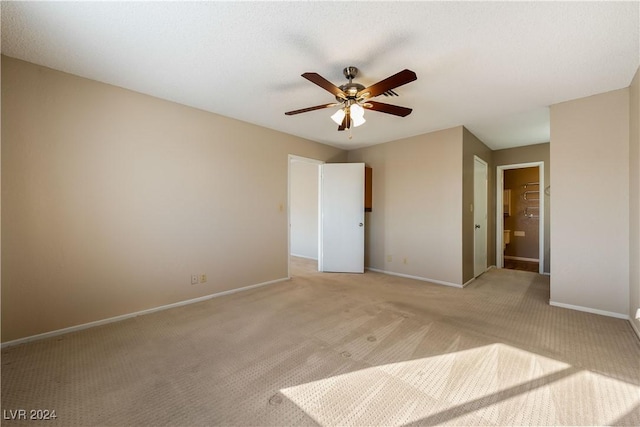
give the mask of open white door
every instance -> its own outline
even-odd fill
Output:
[[[320,166],[320,198],[318,271],[330,272],[364,273],[364,267],[364,163],[344,163],[340,164],[324,164]]]
[[[487,223],[488,195],[488,164],[476,156],[474,159],[474,278],[485,272],[487,268]]]

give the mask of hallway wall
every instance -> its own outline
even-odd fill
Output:
[[[550,155],[553,160],[552,179],[552,246],[551,304],[626,318],[629,313],[629,241],[629,181],[629,89],[625,88],[551,106],[551,134]]]

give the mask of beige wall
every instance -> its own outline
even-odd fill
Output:
[[[348,152],[349,162],[363,162],[373,168],[373,211],[366,216],[368,228],[366,243],[366,254],[367,266],[371,268],[459,285],[462,283],[462,232],[462,126]]]
[[[551,132],[550,155],[553,160],[552,178],[551,237],[551,300],[552,304],[579,307],[615,315],[627,316],[629,308],[629,89],[622,89],[551,106]]]
[[[543,162],[544,170],[544,187],[550,189],[550,143],[544,143],[527,146],[498,150],[493,153],[494,159],[495,167],[519,164],[533,162]],[[550,253],[551,249],[550,228],[551,212],[550,207],[551,203],[550,190],[548,194],[542,189],[542,195],[544,199],[544,273],[550,273],[550,262],[551,258]]]
[[[481,141],[467,129],[463,127],[463,156],[462,160],[463,166],[462,187],[462,261],[463,275],[462,282],[466,283],[474,277],[474,247],[475,229],[474,214],[470,207],[474,202],[474,156],[477,156],[488,164],[488,175],[487,222],[488,226],[487,235],[487,267],[495,264],[495,186],[494,182],[495,174],[493,164],[492,151]]]
[[[291,162],[290,175],[290,194],[291,246],[290,250],[292,255],[315,259],[318,259],[318,196],[319,164],[295,160]]]
[[[2,61],[2,342],[287,277],[287,184],[288,154],[333,161],[346,161],[346,154],[341,150],[148,96],[4,57]],[[190,274],[207,273],[208,282],[191,286]]]
[[[552,143],[492,152],[466,129],[458,127],[346,153],[328,146],[2,56],[2,342],[282,278],[287,276],[287,226],[286,213],[288,153],[328,161],[364,162],[374,170],[373,212],[367,213],[366,264],[375,269],[459,285],[473,276],[473,241],[466,229],[466,207],[473,195],[468,163],[475,153],[490,164],[490,225],[495,217],[495,166],[544,160],[546,186],[554,177],[553,206],[545,195],[545,271],[553,261],[551,302],[623,315],[640,306],[640,131],[640,85],[637,73],[630,88],[552,106]],[[495,232],[489,231],[489,264],[495,263]],[[191,286],[190,274],[207,273],[208,283]],[[554,156],[554,171],[550,175],[549,156]]]
[[[629,158],[630,182],[630,221],[629,225],[630,229],[630,249],[629,253],[630,259],[630,274],[629,313],[631,317],[637,333],[640,337],[640,320],[635,318],[635,313],[640,307],[640,67],[634,77],[630,89],[630,154]]]

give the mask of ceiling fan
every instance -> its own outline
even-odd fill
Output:
[[[406,69],[366,88],[361,84],[353,82],[358,73],[358,69],[352,65],[343,69],[343,74],[350,82],[338,87],[316,73],[309,72],[302,74],[304,78],[333,94],[337,102],[310,107],[287,112],[286,115],[293,115],[321,109],[339,106],[342,107],[330,117],[338,124],[338,132],[349,128],[359,126],[365,122],[364,115],[364,109],[371,110],[403,117],[407,116],[412,112],[411,108],[403,107],[369,100],[379,95],[392,96],[399,96],[393,89],[418,79],[414,71]]]

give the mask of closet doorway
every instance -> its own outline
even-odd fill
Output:
[[[292,155],[288,155],[289,164],[288,177],[288,218],[289,230],[288,242],[289,272],[287,276],[291,277],[291,257],[307,260],[306,262],[297,262],[303,265],[304,269],[310,269],[313,264],[313,270],[317,271],[319,236],[318,232],[319,216],[319,175],[320,167],[324,162],[319,160]]]
[[[530,271],[544,273],[544,166],[543,162],[532,162],[532,163],[498,166],[497,171],[497,194],[496,243],[496,263],[498,267]]]
[[[289,154],[288,185],[288,277],[291,277],[292,256],[297,260],[304,259],[317,262],[317,271],[325,272],[364,273],[365,171],[365,163],[334,163],[326,164],[321,161]],[[312,265],[309,261],[301,262],[295,261],[299,264]]]

